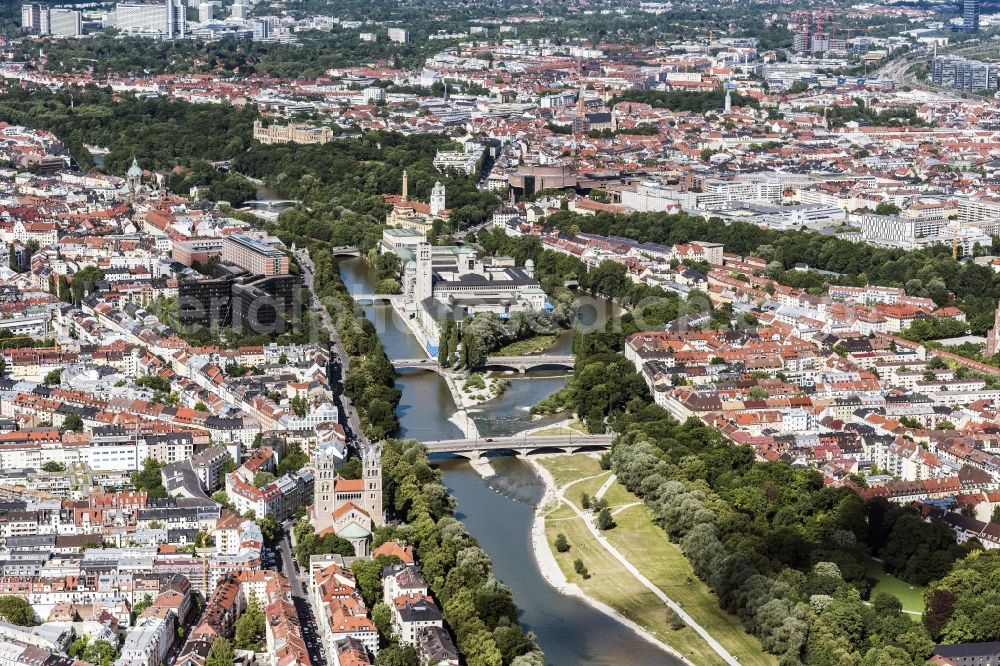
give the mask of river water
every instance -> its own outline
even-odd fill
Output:
[[[535,508],[543,495],[543,485],[529,467],[520,460],[508,457],[491,460],[497,475],[485,480],[466,462],[456,459],[435,461],[443,471],[443,480],[458,503],[457,515],[492,558],[496,575],[511,587],[520,611],[520,622],[525,629],[535,633],[550,665],[680,664],[678,660],[634,634],[631,629],[575,597],[563,595],[548,584],[539,571],[532,552],[530,533]],[[403,392],[398,411],[402,436],[422,440],[460,438],[463,432],[448,420],[457,410],[445,381],[437,373],[417,370],[402,372],[395,385]],[[512,383],[504,394],[469,412],[483,436],[506,435],[564,418],[564,414],[532,420],[529,407],[566,384],[566,373],[506,374]],[[365,306],[365,314],[375,325],[389,358],[412,358],[426,355],[422,347],[389,304]],[[373,293],[374,275],[362,258],[340,260],[340,275],[351,294]],[[578,319],[584,324],[601,323],[610,304],[603,300],[584,297]],[[573,334],[566,332],[553,344],[552,352],[570,353]]]

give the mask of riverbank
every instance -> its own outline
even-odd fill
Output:
[[[451,495],[456,499],[463,522],[493,560],[497,578],[510,586],[520,610],[520,625],[536,633],[548,663],[602,666],[621,663],[623,646],[632,663],[677,666],[682,663],[653,641],[636,639],[635,627],[619,620],[613,611],[588,603],[582,597],[561,593],[545,581],[533,560],[531,530],[535,509],[544,487],[528,465],[519,457],[488,458],[489,472],[458,459],[436,460]],[[423,369],[400,371],[395,384],[403,393],[399,407],[400,437],[425,441],[461,438],[466,425],[464,414],[455,415],[456,403],[443,375]],[[531,417],[529,407],[566,383],[565,375],[554,377],[539,372],[528,375],[510,375],[511,385],[504,394],[471,410],[481,437],[504,437],[527,429],[544,428],[569,416]],[[366,316],[375,324],[389,358],[406,359],[427,357],[425,340],[415,335],[404,317],[386,301],[363,306]],[[358,295],[375,294],[376,274],[361,258],[345,258],[338,261],[339,272],[350,293]],[[571,333],[562,333],[552,353],[570,353]]]
[[[638,636],[677,659],[690,666],[695,664],[674,648],[663,643],[654,634],[613,607],[585,593],[579,585],[570,582],[560,566],[552,549],[546,527],[546,515],[561,503],[557,485],[551,473],[534,458],[528,458],[528,465],[543,483],[544,487],[543,495],[535,509],[531,532],[531,544],[537,566],[542,576],[548,584],[562,594],[575,597],[597,610],[617,620],[630,629]]]

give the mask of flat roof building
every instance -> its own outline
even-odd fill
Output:
[[[225,238],[222,244],[222,259],[254,274],[267,276],[282,275],[287,275],[289,271],[289,264],[287,256],[273,245],[252,236],[240,233],[233,233]]]

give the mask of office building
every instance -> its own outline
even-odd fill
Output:
[[[21,5],[21,26],[23,31],[29,34],[41,34],[41,15],[44,8],[40,3],[27,3]]]
[[[48,11],[49,34],[53,36],[68,37],[77,37],[83,35],[82,24],[82,12],[77,10],[54,8]]]
[[[227,322],[231,320],[231,299],[232,279],[229,275],[218,278],[191,280],[182,280],[179,285],[178,308],[178,321],[184,326],[201,325],[209,325],[215,322]]]
[[[222,246],[222,261],[235,265],[254,274],[267,276],[282,275],[287,275],[289,270],[288,258],[281,250],[276,247],[277,241],[273,244],[266,239],[261,239],[242,233],[234,233],[224,238]]]
[[[160,3],[139,3],[135,2],[121,3],[116,5],[113,15],[109,17],[111,24],[122,32],[159,39],[174,39],[187,37],[186,6],[183,0],[166,0]]]
[[[22,30],[28,34],[73,37],[82,35],[82,12],[78,10],[59,8],[51,8],[39,3],[26,3],[21,6],[22,22]]]
[[[206,23],[214,20],[214,11],[215,7],[214,3],[206,2],[202,2],[199,6],[199,23]]]
[[[237,21],[244,21],[247,17],[247,7],[242,0],[237,0],[232,6],[230,12],[230,19]]]
[[[976,32],[979,30],[980,8],[980,4],[979,0],[963,0],[963,29],[970,32]]]
[[[996,64],[988,63],[957,56],[946,55],[933,58],[930,69],[931,81],[936,85],[970,92],[975,91],[998,89],[998,68]]]
[[[387,34],[390,41],[400,43],[408,43],[410,40],[410,33],[408,30],[400,28],[388,28]]]
[[[301,306],[295,277],[287,274],[266,276],[249,274],[237,267],[223,264],[218,268],[225,275],[210,279],[184,280],[179,285],[178,310],[178,320],[183,326],[230,327],[248,330],[258,334],[265,333],[279,335],[287,331],[286,319],[294,322],[301,321]]]

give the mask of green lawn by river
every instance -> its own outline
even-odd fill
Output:
[[[619,483],[615,481],[604,495],[619,526],[605,533],[609,540],[643,575],[675,601],[742,663],[760,666],[774,666],[777,662],[773,656],[765,653],[757,639],[746,632],[738,618],[721,610],[715,597],[704,583],[697,579],[682,552],[652,520],[646,507]],[[669,627],[670,611],[594,539],[583,522],[570,508],[563,505],[546,517],[546,535],[551,547],[558,533],[564,533],[573,547],[568,553],[558,553],[552,548],[561,569],[570,581],[579,584],[584,591],[613,607],[698,664],[723,663],[720,657],[689,626],[676,631]],[[566,499],[578,506],[581,491],[592,496],[610,476],[610,472],[602,470],[596,457],[589,453],[545,458],[539,461],[552,475],[558,487],[573,483],[566,493]],[[584,579],[573,571],[573,561],[579,557],[592,573],[591,579]]]

